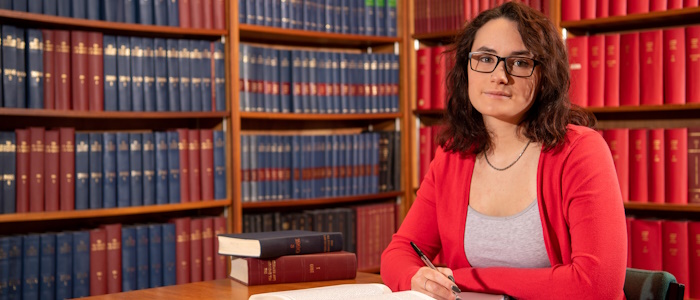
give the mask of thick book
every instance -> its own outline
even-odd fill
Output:
[[[214,267],[214,275],[215,279],[221,279],[226,278],[227,261],[227,257],[222,255],[218,255],[216,252],[218,248],[218,240],[216,237],[220,234],[224,234],[227,232],[226,217],[213,217],[214,230],[212,238],[213,242],[214,260],[215,258]]]
[[[147,225],[135,225],[136,231],[136,288],[140,290],[149,288],[150,284],[149,279],[150,279],[149,264],[149,230]]]
[[[119,111],[132,111],[131,86],[132,85],[131,78],[131,49],[129,37],[123,36],[116,36],[117,50],[117,55],[116,66],[117,82],[118,86],[117,90],[118,108]]]
[[[689,257],[689,281],[687,286],[690,286],[694,288],[688,289],[688,295],[692,298],[696,298],[700,297],[700,222],[694,221],[688,222],[688,243],[689,247],[688,251]]]
[[[664,95],[663,104],[686,104],[686,50],[685,35],[686,29],[681,27],[663,30],[663,44],[662,48],[663,58],[663,89]]]
[[[16,175],[15,173],[16,181],[16,213],[24,213],[29,212],[29,180],[30,144],[29,129],[15,129],[16,147]]]
[[[44,181],[45,185],[44,189],[45,193],[44,197],[45,205],[45,211],[58,211],[60,208],[59,191],[59,176],[60,154],[59,148],[60,138],[59,129],[45,130],[45,156]]]
[[[688,162],[688,203],[700,203],[700,128],[696,127],[688,128],[688,152],[687,156]]]
[[[425,300],[433,298],[417,291],[407,291],[393,292],[385,285],[377,283],[368,283],[366,284],[344,284],[304,289],[274,292],[252,295],[248,300],[283,300],[288,299],[303,300],[324,299],[347,300],[369,300],[392,299],[404,299]],[[458,294],[461,299],[480,300],[499,300],[509,299],[505,296],[501,295],[487,294],[471,292],[463,292]]]
[[[56,279],[56,237],[55,233],[45,233],[40,235],[40,245],[41,249],[40,252],[39,293],[39,297],[42,299],[52,299],[55,297]]]
[[[89,103],[88,86],[90,82],[88,72],[89,67],[88,48],[88,32],[84,31],[71,31],[70,37],[71,47],[71,57],[70,61],[71,65],[72,99],[72,110],[85,111],[89,110]]]
[[[176,278],[176,228],[175,224],[166,223],[161,225],[162,237],[162,250],[163,283],[162,281],[163,286],[175,285],[177,283]]]
[[[144,46],[143,41],[145,38],[131,36],[129,39],[131,50],[130,54],[131,74],[131,111],[144,111],[145,108],[144,89],[143,85],[144,81]]]
[[[270,259],[246,258],[231,257],[231,266],[230,277],[248,286],[270,284],[317,281],[351,279],[355,278],[357,270],[357,263],[356,254],[343,251],[329,253],[319,253],[299,255],[288,255]]]
[[[110,224],[102,226],[106,234],[106,242],[107,248],[106,252],[107,262],[107,293],[117,293],[122,292],[122,225],[118,223],[116,224]]]
[[[640,103],[640,47],[640,36],[638,32],[634,32],[632,33],[628,33],[620,34],[620,74],[625,74],[625,76],[620,76],[620,105],[638,106]]]
[[[154,38],[154,73],[155,79],[154,87],[155,103],[156,105],[155,110],[161,112],[165,112],[170,110],[169,106],[168,91],[169,87],[168,82],[169,71],[167,61],[167,43],[166,39],[160,38]]]
[[[661,30],[639,32],[640,70],[640,105],[662,105],[664,102],[663,98],[664,70],[663,49],[662,45],[663,41],[663,31]],[[625,73],[630,72],[630,70],[625,70]]]
[[[661,227],[662,221],[658,220],[650,220],[636,219],[632,221],[631,235],[632,259],[632,267],[647,270],[663,270],[662,257],[662,231]]]
[[[16,142],[15,133],[11,131],[6,131],[4,132],[0,132],[0,173],[2,185],[0,197],[0,213],[16,213],[16,158],[15,154],[16,150]]]
[[[167,85],[168,105],[169,111],[180,111],[181,109],[180,105],[179,66],[179,59],[178,40],[172,39],[166,39],[167,77],[168,81]]]
[[[17,28],[10,25],[2,25],[2,64],[3,70],[2,74],[3,80],[2,86],[3,88],[2,101],[0,101],[2,107],[13,108],[18,108],[17,99],[17,94],[18,86],[16,73],[17,71],[17,64],[16,60],[17,56],[16,39]]]
[[[54,78],[56,74],[54,72],[55,65],[54,60],[54,50],[55,46],[54,31],[45,29],[46,30],[42,30],[43,40],[43,75],[44,92],[43,90],[44,109],[55,109],[55,90],[54,83],[56,79]],[[54,6],[55,8],[55,1]]]
[[[219,244],[218,253],[224,255],[263,258],[272,258],[287,255],[293,255],[341,251],[343,248],[343,237],[341,232],[322,232],[295,230],[289,231],[279,231],[252,233],[232,234],[222,234],[217,236]]]
[[[215,111],[226,111],[226,79],[225,72],[226,68],[225,61],[225,52],[224,43],[217,41],[213,43],[213,51],[212,55],[213,63],[212,62],[214,81],[212,82],[213,88],[214,107]],[[287,81],[287,96],[289,93],[289,87]]]
[[[75,140],[76,141],[75,150],[75,210],[82,210],[89,209],[89,181],[90,183],[89,174],[89,133],[75,133]]]
[[[569,1],[562,1],[561,21],[576,21],[581,19],[581,11],[582,9],[581,0],[573,0]],[[586,1],[589,2],[591,1]]]
[[[149,252],[149,287],[151,288],[163,286],[163,261],[162,257],[163,253],[162,240],[162,228],[161,224],[152,224],[148,226],[149,238],[148,250]]]
[[[185,184],[189,185],[189,202],[197,202],[202,200],[201,195],[201,178],[200,172],[201,160],[200,162],[201,155],[199,150],[200,146],[199,130],[193,129],[189,129],[187,132],[188,147],[187,154],[188,152],[189,178],[189,182]],[[185,172],[180,172],[184,175]]]
[[[121,236],[122,240],[121,242],[122,250],[121,263],[122,285],[122,291],[126,292],[137,289],[137,283],[136,270],[137,266],[136,259],[136,231],[135,226],[126,226],[122,228]]]
[[[72,85],[71,82],[72,78],[71,63],[71,32],[66,30],[54,30],[54,36],[55,40],[54,47],[54,85],[55,109],[60,110],[71,110]]]
[[[648,157],[649,157],[648,174],[648,200],[652,203],[665,203],[665,138],[664,129],[649,129],[649,134],[648,138],[649,142]]]
[[[214,153],[214,137],[212,129],[202,129],[199,131],[200,139],[200,154],[201,198],[203,200],[211,200],[215,199],[214,194],[215,190]]]
[[[72,276],[73,284],[73,292],[72,297],[77,298],[90,296],[90,231],[78,231],[73,233],[73,252],[72,256],[73,264]]]
[[[129,143],[130,141],[129,150],[130,176],[130,206],[139,206],[143,205],[143,180],[142,148],[142,133],[129,133]]]
[[[144,132],[142,135],[142,168],[143,176],[142,180],[143,184],[142,189],[143,205],[152,205],[156,204],[156,170],[155,137],[153,132]]]
[[[202,260],[202,280],[207,281],[215,279],[215,254],[216,256],[214,245],[214,217],[207,217],[205,218],[201,218],[201,238],[202,248],[201,246],[202,254],[200,257]]]
[[[94,229],[89,231],[90,238],[89,263],[90,277],[89,275],[90,296],[102,295],[107,293],[107,260],[106,229]]]
[[[167,131],[168,153],[168,197],[169,203],[180,203],[181,201],[180,159],[179,140],[179,136],[178,132],[172,131]]]
[[[118,92],[117,69],[117,40],[116,36],[110,35],[103,35],[103,77],[104,81],[103,86],[104,89],[103,94],[103,103],[105,111],[118,111]]]
[[[27,108],[27,72],[26,55],[27,49],[26,40],[26,36],[25,36],[27,29],[21,27],[17,27],[16,30],[16,74],[17,85],[16,102],[17,108]]]
[[[75,129],[70,127],[64,127],[59,129],[60,147],[59,179],[60,185],[59,189],[60,193],[59,201],[61,211],[67,211],[74,210],[75,206]]]
[[[104,40],[102,32],[89,32],[87,35],[87,60],[88,64],[87,69],[87,76],[86,80],[87,84],[88,106],[90,111],[104,111],[105,94],[103,77],[105,73],[104,70],[103,45]]]
[[[202,228],[202,218],[194,218],[190,220],[190,282],[198,282],[202,281],[203,269],[203,259]]]
[[[137,6],[139,24],[146,25],[154,25],[154,0],[139,0]]]
[[[150,112],[157,111],[156,87],[155,58],[155,41],[151,38],[142,38],[143,48],[143,88],[144,106],[144,110]]]
[[[587,102],[588,107],[600,107],[604,106],[604,83],[606,78],[605,75],[605,51],[604,53],[605,45],[605,35],[592,35],[588,37],[588,65],[586,66],[588,69],[588,98]],[[596,3],[592,1],[587,1],[594,4]]]
[[[168,150],[167,132],[155,132],[155,204],[167,204],[169,201],[168,193],[169,189],[169,173]]]
[[[191,90],[191,73],[190,60],[191,56],[190,53],[191,49],[189,40],[181,39],[177,41],[178,47],[178,73],[179,77],[180,111],[187,112],[192,111]],[[182,26],[182,27],[189,28],[189,27]],[[181,4],[184,1],[180,1]]]
[[[26,81],[27,98],[28,102],[26,108],[44,108],[44,93],[45,87],[44,74],[43,35],[41,30],[35,29],[27,29],[26,32],[27,35],[26,40],[26,55],[27,59],[26,63],[27,83]]]
[[[22,285],[21,287],[23,299],[39,299],[39,285],[41,281],[40,274],[40,255],[41,251],[40,236],[39,234],[30,234],[22,237],[22,276]]]
[[[30,141],[29,162],[29,206],[30,212],[39,212],[44,211],[44,162],[44,149],[45,151],[44,141],[45,129],[42,127],[29,127],[29,134]]]
[[[130,166],[129,133],[123,132],[116,132],[116,144],[117,148],[116,152],[117,160],[117,207],[126,207],[131,206],[131,198],[130,189],[131,185],[130,178]]]
[[[189,40],[189,49],[190,89],[189,100],[191,111],[196,111],[194,112],[202,111],[203,107],[202,102],[203,102],[202,95],[202,55],[198,40]],[[197,0],[190,0],[195,1]]]
[[[153,0],[153,2],[154,24],[158,26],[168,26],[168,2],[172,2],[169,0]]]
[[[687,128],[674,128],[670,129],[665,129],[665,182],[665,203],[688,204],[688,170],[688,132]]]
[[[662,223],[662,248],[663,252],[662,256],[663,270],[673,274],[676,278],[677,282],[688,285],[690,283],[689,278],[689,241],[688,221],[678,221],[664,220]]]
[[[566,39],[566,44],[567,48],[571,81],[569,92],[570,102],[581,107],[586,107],[588,102],[588,92],[587,88],[588,72],[588,36],[580,36]]]
[[[221,130],[213,130],[213,147],[214,145],[213,154],[214,180],[214,199],[224,199],[227,197],[226,162],[225,132]]]
[[[685,51],[686,55],[685,59],[686,67],[686,103],[700,103],[700,86],[696,84],[700,78],[700,26],[689,26],[685,28]]]
[[[61,232],[56,234],[56,273],[55,277],[56,283],[56,288],[55,295],[56,299],[63,299],[72,298],[72,294],[73,280],[72,276],[73,264],[73,233],[69,232]]]
[[[648,176],[647,169],[648,171],[648,129],[629,129],[629,136],[629,200],[632,202],[648,202],[648,190],[647,186]]]
[[[433,48],[429,47],[425,47],[417,50],[416,54],[417,58],[417,81],[416,85],[417,91],[417,109],[426,110],[431,108],[431,83],[432,73],[431,52]]]
[[[624,1],[627,2],[627,14],[633,14],[648,13],[650,8],[650,0],[639,0],[635,1]],[[618,1],[613,1],[616,2]]]
[[[102,133],[96,132],[91,132],[89,135],[89,160],[88,166],[89,173],[88,177],[89,205],[89,209],[98,209],[103,208],[103,156],[102,152],[103,144]]]
[[[103,134],[102,169],[102,179],[103,185],[102,189],[103,195],[103,208],[113,208],[117,207],[117,182],[118,178],[117,167],[117,144],[116,133],[112,132],[104,132]]]
[[[171,220],[170,223],[174,224],[175,242],[175,266],[176,284],[190,283],[190,272],[191,268],[190,255],[190,218],[186,217]],[[170,244],[164,241],[164,247]],[[166,270],[166,273],[173,273],[169,270]],[[167,253],[168,252],[164,252],[164,260]]]
[[[604,66],[604,77],[605,77],[603,89],[604,106],[611,107],[620,106],[620,34],[610,34],[605,35]]]

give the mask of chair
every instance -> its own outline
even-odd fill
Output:
[[[685,285],[677,282],[675,276],[668,272],[662,271],[653,271],[631,268],[627,268],[623,291],[626,297],[631,300],[654,299],[683,300]]]

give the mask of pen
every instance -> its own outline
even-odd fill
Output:
[[[444,275],[443,273],[439,272],[436,268],[417,246],[414,242],[411,241],[410,243],[413,248],[416,252],[420,258],[425,264],[425,265],[438,272]],[[461,290],[455,285],[453,285],[452,288],[453,292],[457,293],[461,293]],[[445,276],[449,279],[454,283],[455,281],[454,277],[451,275],[447,275]]]

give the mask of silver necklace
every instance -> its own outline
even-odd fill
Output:
[[[531,142],[531,140],[529,140],[527,144],[526,144],[524,148],[518,156],[515,161],[514,161],[507,166],[503,168],[498,168],[494,166],[490,163],[486,154],[486,152],[484,152],[484,156],[487,163],[490,167],[498,171],[503,171],[508,169],[514,165],[516,163],[517,163],[524,153],[528,147]]]

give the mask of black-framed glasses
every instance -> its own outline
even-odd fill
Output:
[[[533,73],[535,68],[540,62],[531,58],[519,56],[515,56],[501,57],[494,54],[482,52],[469,52],[469,59],[470,68],[474,71],[484,73],[492,73],[501,61],[504,61],[506,68],[505,67],[507,73],[513,76],[520,77],[530,77]]]

